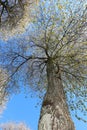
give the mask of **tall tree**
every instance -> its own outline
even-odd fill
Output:
[[[60,0],[53,2],[55,1],[46,0],[48,1],[42,0],[37,10],[37,14],[34,13],[36,18],[33,22],[32,28],[30,33],[28,37],[18,39],[18,42],[14,42],[14,44],[10,43],[12,41],[8,40],[8,45],[10,45],[10,53],[4,57],[7,61],[5,65],[10,73],[10,78],[12,82],[6,87],[6,91],[10,92],[14,90],[13,84],[18,90],[18,84],[20,80],[26,83],[30,83],[30,84],[34,90],[45,94],[42,105],[41,111],[38,128],[40,130],[75,130],[74,125],[71,119],[69,110],[75,111],[75,116],[79,119],[81,119],[76,112],[77,109],[81,111],[85,114],[87,110],[85,103],[87,100],[87,41],[86,37],[87,21],[87,8],[84,1],[69,1],[65,0],[61,2]],[[15,40],[17,39],[12,39]]]

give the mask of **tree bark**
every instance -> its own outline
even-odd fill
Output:
[[[74,124],[71,119],[70,115],[66,101],[66,99],[62,83],[61,77],[61,73],[57,65],[56,67],[53,62],[52,63],[50,59],[47,64],[47,72],[48,88],[42,104],[42,108],[41,110],[40,117],[39,121],[38,130],[75,130]]]

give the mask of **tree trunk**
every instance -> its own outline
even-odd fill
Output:
[[[70,114],[68,110],[68,105],[67,107],[66,99],[62,83],[61,77],[61,73],[58,67],[54,65],[50,60],[47,65],[47,73],[48,87],[47,92],[44,98],[42,106],[41,113],[39,121],[38,130],[75,130],[74,124],[71,119]]]

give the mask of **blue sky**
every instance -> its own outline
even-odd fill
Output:
[[[25,95],[22,91],[20,94],[12,96],[12,97],[9,102],[8,101],[7,107],[2,116],[0,119],[0,123],[12,121],[21,122],[21,121],[26,123],[30,128],[32,130],[37,130],[39,115],[40,115],[40,111],[41,105],[39,105],[37,106],[38,101],[39,103],[39,99],[34,97],[32,99],[29,95],[26,99],[25,96]],[[79,121],[73,117],[74,122],[75,124],[76,130],[87,130],[87,124],[82,122],[83,121]],[[38,107],[35,107],[36,106]]]
[[[23,122],[27,124],[31,130],[37,130],[37,126],[40,112],[40,106],[37,107],[37,103],[39,102],[38,98],[30,98],[32,97],[25,98],[25,96],[22,92],[21,94],[12,96],[12,97],[8,103],[7,104],[7,108],[5,109],[3,114],[1,118],[0,119],[0,123],[13,121],[14,123],[14,121],[19,122]]]

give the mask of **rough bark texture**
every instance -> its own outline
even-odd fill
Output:
[[[47,67],[47,71],[48,85],[48,89],[43,102],[41,112],[39,123],[38,130],[75,130],[74,124],[73,123],[70,117],[70,113],[69,113],[67,105],[65,96],[62,83],[61,77],[61,73],[59,69],[50,61],[48,61]]]

